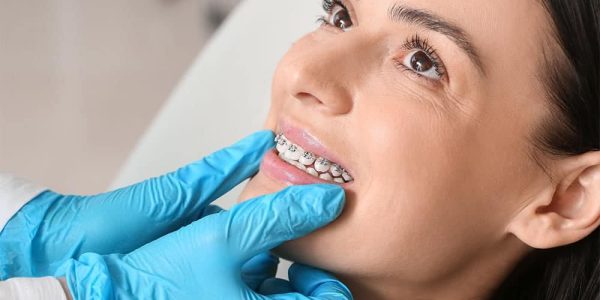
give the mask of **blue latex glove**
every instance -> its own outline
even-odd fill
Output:
[[[289,293],[267,296],[254,292],[249,285],[244,284],[242,278],[242,264],[250,258],[275,247],[285,241],[300,237],[325,225],[335,219],[341,212],[344,202],[344,191],[339,186],[329,185],[292,186],[278,193],[264,196],[236,205],[230,210],[212,214],[144,246],[126,255],[103,255],[86,253],[77,260],[69,260],[59,270],[55,276],[66,276],[67,283],[74,299],[205,299],[248,300],[271,299],[289,300],[296,299],[353,299],[350,293],[344,285],[316,270],[307,270],[297,285],[300,293]],[[245,267],[251,268],[252,260]]]
[[[317,299],[352,299],[352,295],[348,289],[329,273],[312,267],[296,263],[291,266],[288,273],[289,281],[274,277],[275,273],[268,273],[268,270],[275,266],[275,270],[279,261],[276,257],[267,255],[257,256],[245,264],[242,273],[245,281],[249,284],[255,282],[253,289],[263,295],[270,295],[272,299],[286,299],[294,293],[298,293],[310,297],[317,297]],[[251,274],[255,280],[246,281]],[[280,294],[285,294],[282,298]]]
[[[10,277],[32,277],[52,275],[63,262],[87,252],[102,254],[119,253],[128,253],[153,240],[192,222],[206,214],[205,209],[210,203],[255,173],[265,152],[274,146],[274,134],[270,131],[260,131],[229,147],[221,150],[171,173],[111,192],[93,196],[68,196],[46,191],[26,204],[6,225],[0,234],[0,279],[6,279]]]

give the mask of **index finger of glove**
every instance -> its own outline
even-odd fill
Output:
[[[316,185],[291,186],[277,193],[258,197],[235,206],[229,211],[221,216],[226,218],[226,235],[229,246],[240,261],[244,261],[261,252],[269,250],[286,241],[301,237],[329,223],[339,216],[342,210],[345,199],[344,191],[340,186],[325,184]]]
[[[267,252],[256,255],[244,263],[241,270],[241,275],[242,279],[246,284],[249,288],[256,291],[260,287],[263,282],[269,278],[275,277],[277,270],[279,262],[279,258]]]
[[[332,275],[324,271],[315,268],[300,264],[294,263],[290,268],[288,272],[290,282],[295,291],[303,295],[310,297],[314,297],[317,299],[323,299],[352,300],[353,298],[349,289]]]
[[[294,291],[289,282],[289,281],[279,278],[269,278],[262,282],[257,292],[262,295],[266,296],[273,295],[278,295],[283,294],[294,293]]]
[[[263,155],[270,149],[274,147],[274,135],[272,131],[264,130],[253,134],[228,147],[213,153],[196,162],[179,169],[171,174],[186,188],[192,191],[196,194],[194,198],[202,205],[208,204],[221,196],[243,181],[257,172]]]

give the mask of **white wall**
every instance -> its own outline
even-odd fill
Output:
[[[1,0],[0,5],[0,171],[16,173],[66,193],[94,193],[105,189],[133,146],[200,49],[209,34],[208,29],[202,30],[201,10],[205,7],[200,1],[184,0]]]

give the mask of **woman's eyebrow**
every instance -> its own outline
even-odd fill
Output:
[[[466,53],[473,63],[484,76],[485,74],[485,70],[483,64],[476,48],[471,42],[467,33],[457,25],[445,20],[442,18],[430,12],[424,10],[407,7],[397,3],[389,7],[388,14],[389,19],[393,22],[404,22],[424,27],[428,29],[442,34],[446,36],[461,48]]]

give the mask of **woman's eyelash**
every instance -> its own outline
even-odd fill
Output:
[[[320,25],[324,25],[328,24],[328,21],[326,17],[324,16],[319,16],[316,20],[316,22]]]
[[[417,33],[407,39],[401,47],[406,51],[421,50],[431,59],[435,71],[440,78],[444,77],[446,74],[446,69],[436,51],[429,43],[426,39],[422,39]],[[326,14],[318,17],[316,21],[322,25],[338,27],[337,26],[330,24],[329,18],[330,18],[334,8],[338,6],[342,7],[345,11],[349,11],[345,5],[343,0],[323,0],[322,5],[323,9]],[[414,73],[420,77],[429,81],[436,81],[421,74],[404,65],[400,60],[397,64],[406,70]]]
[[[334,6],[337,5],[339,5],[345,9],[347,9],[346,8],[343,2],[339,0],[323,0],[322,6],[324,11],[329,14],[331,14]]]
[[[416,50],[414,49],[420,50],[426,53],[428,57],[432,60],[434,67],[438,75],[442,77],[447,73],[444,66],[436,51],[429,43],[426,39],[422,39],[417,33],[411,37],[409,37],[401,47],[407,51]]]
[[[323,0],[322,5],[323,9],[326,14],[326,15],[319,16],[316,21],[318,23],[321,25],[325,24],[326,25],[330,25],[328,19],[328,17],[333,13],[333,9],[337,4],[345,10],[348,11],[348,10],[344,3],[340,0]]]

